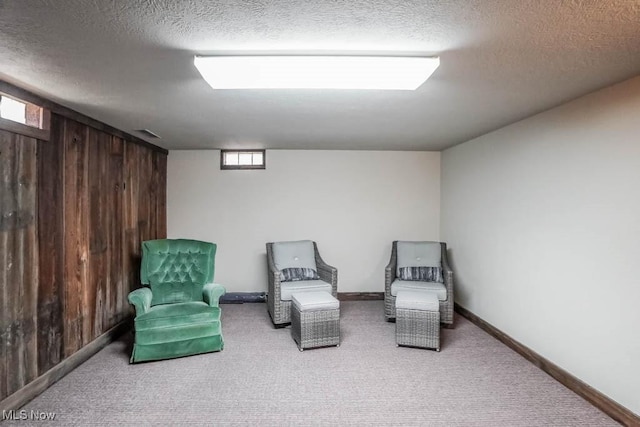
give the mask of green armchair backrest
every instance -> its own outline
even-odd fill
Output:
[[[180,239],[161,239],[157,240],[143,241],[142,248],[141,282],[150,286],[153,294],[151,305],[197,301],[203,301],[202,289],[205,284],[213,282],[215,267],[216,244],[196,240]]]

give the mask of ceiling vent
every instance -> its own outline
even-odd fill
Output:
[[[138,132],[144,135],[144,136],[156,139],[162,138],[157,134],[148,129],[138,129],[137,132]]]

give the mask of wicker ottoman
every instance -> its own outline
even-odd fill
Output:
[[[408,346],[432,349],[440,352],[440,322],[439,303],[436,293],[425,291],[402,290],[397,293],[396,300],[396,342],[398,346]]]
[[[301,292],[292,294],[291,301],[291,333],[294,340],[298,345],[300,351],[309,348],[340,345],[340,327],[339,320],[340,314],[339,301],[329,293],[324,291],[311,291],[307,292]]]

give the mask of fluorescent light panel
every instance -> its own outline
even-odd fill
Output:
[[[196,67],[210,86],[215,89],[365,89],[391,90],[416,90],[439,66],[439,57],[393,57],[371,56],[196,56],[194,62]]]

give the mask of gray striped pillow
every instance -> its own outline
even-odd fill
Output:
[[[400,280],[413,281],[443,282],[443,279],[441,267],[401,267],[399,270],[399,276]]]
[[[319,279],[317,272],[311,268],[286,268],[281,270],[280,275],[280,279],[285,282],[288,281],[315,280]]]

